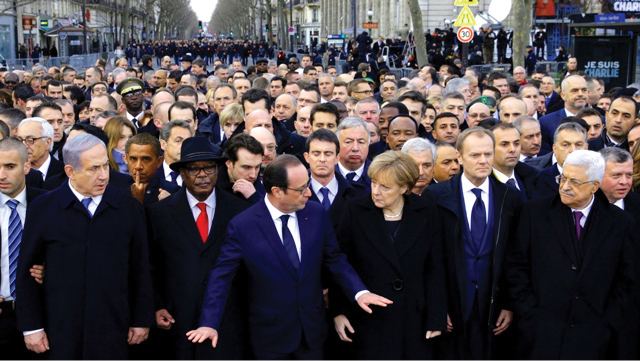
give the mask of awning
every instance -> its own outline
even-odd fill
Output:
[[[65,27],[58,25],[45,33],[44,35],[52,37],[57,37],[62,31],[62,33],[66,33],[68,35],[81,35],[84,33],[84,29],[81,27]],[[95,32],[95,30],[91,28],[87,27],[86,31],[87,33],[91,33]]]
[[[588,23],[574,23],[566,24],[571,27],[578,28],[593,28],[612,29],[619,30],[636,32],[640,32],[640,21],[631,21],[629,22],[623,22],[601,23],[592,22]]]

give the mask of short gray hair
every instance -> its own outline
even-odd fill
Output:
[[[42,130],[42,138],[49,138],[52,140],[49,151],[53,151],[54,141],[53,143],[54,136],[54,132],[53,127],[49,124],[47,120],[39,117],[34,117],[30,118],[27,118],[21,121],[18,127],[19,127],[25,124],[32,123],[40,123]]]
[[[111,74],[114,79],[115,79],[118,74],[122,73],[126,73],[125,69],[119,67],[115,69],[114,69]]]
[[[41,65],[37,65],[32,68],[32,74],[34,74],[38,72],[39,71],[44,71],[45,73],[47,72],[47,68],[45,66]]]
[[[365,98],[363,99],[358,101],[355,106],[354,110],[357,112],[360,104],[375,104],[379,113],[380,109],[380,104],[373,98]]]
[[[284,94],[280,94],[275,100],[273,104],[273,105],[275,109],[275,101],[276,101],[280,98],[285,97],[290,97],[293,103],[294,110],[297,106],[297,97],[296,99],[293,95],[286,93],[282,93]]]
[[[522,133],[522,127],[523,123],[528,122],[534,122],[539,125],[539,121],[533,117],[527,115],[523,115],[518,117],[513,121],[512,125],[518,130],[521,135]]]
[[[558,139],[558,136],[561,131],[567,130],[576,132],[581,133],[585,138],[585,142],[587,138],[587,133],[585,129],[580,125],[577,123],[571,122],[567,122],[569,123],[564,123],[559,125],[554,134],[554,144],[556,144]]]
[[[15,150],[19,153],[20,159],[23,164],[28,161],[28,151],[25,145],[20,141],[14,138],[8,137],[0,140],[0,151],[8,151]]]
[[[403,146],[401,150],[403,153],[408,154],[409,152],[416,153],[420,153],[426,150],[430,151],[434,162],[435,162],[437,157],[436,154],[436,146],[429,141],[423,138],[414,138],[407,141]]]
[[[90,134],[78,134],[67,141],[63,148],[63,156],[65,165],[71,165],[75,170],[81,169],[81,154],[97,145],[101,145],[106,150],[104,142],[95,136]]]
[[[470,85],[469,81],[466,80],[462,78],[455,78],[450,80],[447,84],[445,89],[445,93],[460,92],[460,90],[463,86],[468,85],[466,86]]]
[[[605,161],[602,155],[598,152],[586,150],[576,150],[567,156],[564,162],[563,167],[570,165],[584,168],[587,177],[589,181],[599,181],[601,182],[605,172]]]
[[[630,152],[618,147],[605,147],[599,151],[599,152],[605,160],[605,164],[610,161],[610,162],[619,164],[620,163],[625,163],[630,161],[633,162],[632,156]]]
[[[63,98],[59,99],[56,99],[52,102],[60,106],[69,105],[70,105],[75,109],[73,102],[71,100]]]
[[[463,100],[465,103],[466,106],[466,100],[464,97],[464,95],[457,91],[452,91],[450,92],[446,92],[446,94],[442,97],[441,104],[443,107],[444,105],[444,103],[449,99],[456,99]]]
[[[371,141],[370,140],[370,133],[365,121],[358,117],[347,117],[342,120],[338,126],[335,134],[339,137],[341,131],[347,129],[359,127],[363,127],[367,135],[367,142]]]
[[[172,132],[173,128],[177,127],[181,127],[189,130],[190,134],[193,136],[191,127],[189,123],[185,121],[179,120],[172,120],[163,125],[160,132],[160,139],[166,141],[168,141]]]

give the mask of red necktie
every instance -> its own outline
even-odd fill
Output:
[[[208,216],[206,210],[206,203],[200,202],[201,203],[197,203],[197,206],[201,211],[196,221],[197,227],[202,239],[203,243],[207,243],[206,242],[208,235]]]

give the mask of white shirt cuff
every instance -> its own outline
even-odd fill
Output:
[[[371,292],[367,290],[363,290],[359,292],[355,295],[355,298],[356,302],[359,298],[359,297],[363,295],[364,294],[369,293]]]
[[[28,331],[23,332],[23,336],[26,336],[37,333],[41,331],[44,331],[44,328],[36,330]]]

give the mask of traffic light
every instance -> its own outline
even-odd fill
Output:
[[[265,31],[268,32],[269,32],[269,25],[267,25],[269,24],[265,25]]]
[[[201,30],[203,28],[202,21],[198,21],[198,28]]]

